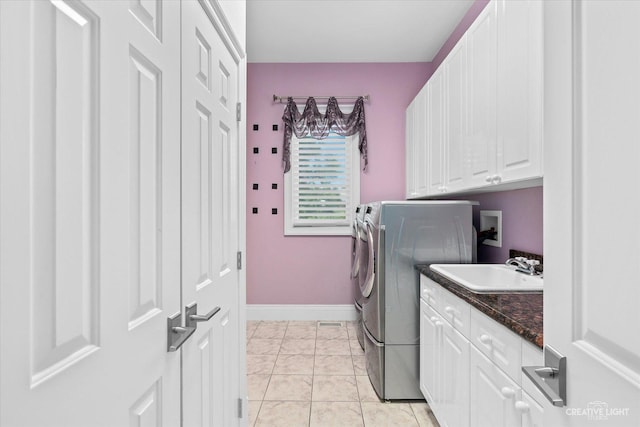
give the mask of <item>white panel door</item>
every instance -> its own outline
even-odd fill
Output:
[[[238,209],[239,179],[238,173],[239,135],[236,113],[239,85],[239,66],[237,60],[226,46],[205,9],[207,4],[196,2],[183,2],[182,51],[182,244],[183,251],[182,298],[184,305],[198,304],[198,314],[206,314],[219,307],[219,311],[209,320],[198,323],[196,332],[182,348],[183,360],[183,422],[185,427],[198,426],[231,426],[239,423],[238,408],[240,373],[239,359],[240,315],[238,308],[239,276],[237,264],[239,213]]]
[[[175,2],[38,1],[0,2],[0,236],[0,426],[177,426],[180,422],[180,354],[167,352],[166,317],[180,309],[179,134],[179,10]]]
[[[636,226],[640,209],[639,170],[640,146],[637,141],[640,130],[640,59],[638,45],[640,38],[640,2],[618,1],[567,1],[563,2],[545,2],[545,165],[544,216],[545,259],[544,330],[545,343],[567,357],[567,406],[544,408],[545,425],[583,426],[587,424],[614,426],[636,426],[640,425],[640,295],[638,280],[640,276],[640,229]]]

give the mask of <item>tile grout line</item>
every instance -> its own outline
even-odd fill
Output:
[[[352,373],[348,376],[353,378],[355,382],[356,394],[361,413],[360,417],[362,424],[366,427],[361,390],[358,386],[354,356],[362,356],[359,346],[351,347],[351,335],[349,332],[347,324],[345,324],[347,335],[347,341],[349,344],[349,352],[351,363]],[[291,323],[287,322],[284,332],[280,339],[280,344],[276,353],[274,362],[270,372],[266,388],[261,400],[260,400],[254,422],[252,426],[258,425],[258,419],[263,408],[262,407],[265,401],[266,394],[273,377],[277,363],[282,354],[282,347]],[[308,420],[308,426],[311,426],[314,402],[313,399],[313,392],[316,381],[317,373],[315,369],[318,354],[317,353],[318,346],[317,342],[318,338],[318,328],[316,321],[314,330],[315,336],[313,350],[313,363],[311,369],[311,392],[309,404]],[[421,426],[417,412],[418,409],[408,402],[410,412],[416,425]],[[265,324],[261,321],[253,330],[248,341],[254,338],[259,326]],[[431,420],[429,416],[427,425],[432,425]],[[289,400],[277,400],[273,402],[286,402]],[[305,353],[293,353],[292,355],[301,354]],[[341,339],[333,337],[333,340]],[[342,402],[337,399],[335,402]],[[305,402],[303,401],[294,401],[297,402]],[[335,401],[331,400],[330,403]]]

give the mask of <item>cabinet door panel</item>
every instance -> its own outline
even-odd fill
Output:
[[[503,181],[513,181],[542,175],[542,74],[542,2],[533,0],[515,2],[503,1],[498,4],[498,140],[497,151],[498,173]]]
[[[469,425],[469,341],[445,321],[442,330],[440,375],[442,375],[441,398],[438,402],[444,414],[442,426],[465,427]]]
[[[485,179],[494,175],[496,168],[496,95],[497,50],[496,27],[496,2],[491,2],[484,10],[469,29],[466,35],[468,54],[468,119],[466,140],[468,165],[468,186],[473,187],[479,187],[491,184]]]
[[[427,169],[425,165],[427,154],[426,137],[427,125],[426,109],[428,88],[426,84],[406,110],[406,145],[405,149],[406,159],[406,197],[409,199],[425,196],[427,192]]]
[[[427,116],[426,112],[427,106],[427,98],[428,88],[425,86],[417,96],[415,100],[414,120],[413,133],[414,137],[413,146],[413,177],[415,192],[419,198],[427,194],[427,168],[424,167],[427,157]]]
[[[443,186],[443,162],[444,124],[445,117],[444,106],[444,96],[443,75],[441,71],[436,71],[429,81],[427,112],[427,157],[426,161],[428,177],[428,194],[439,194]]]
[[[425,301],[421,299],[420,304],[421,308],[420,327],[420,388],[427,401],[431,406],[432,410],[436,410],[437,403],[433,399],[437,394],[437,379],[438,351],[439,327],[435,325],[438,317],[435,311],[427,305]]]
[[[446,191],[456,191],[466,186],[465,155],[465,145],[467,114],[467,82],[466,78],[467,56],[466,40],[463,38],[452,51],[447,58],[445,66],[446,94],[446,131],[444,157],[445,161],[445,173],[444,186]]]
[[[521,413],[522,423],[522,427],[542,427],[544,424],[544,411],[543,407],[539,404],[529,395],[523,391],[522,396],[521,404],[526,404],[527,406],[523,408]]]
[[[414,177],[415,162],[416,160],[413,154],[413,147],[415,143],[415,136],[413,131],[415,118],[415,109],[416,99],[407,107],[405,114],[405,178],[406,198],[410,199],[416,196]]]
[[[520,389],[515,382],[510,379],[488,359],[474,347],[471,346],[470,357],[470,425],[481,427],[512,427],[521,425],[521,416],[516,410],[514,405],[521,395]]]

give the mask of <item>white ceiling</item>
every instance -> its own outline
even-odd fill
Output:
[[[474,0],[247,0],[247,62],[269,62],[276,63],[309,62],[329,63],[342,62],[427,62],[432,60],[472,4]]]

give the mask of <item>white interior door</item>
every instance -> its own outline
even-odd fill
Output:
[[[123,426],[180,425],[180,353],[167,353],[167,316],[180,310],[180,130],[180,32],[179,2],[137,1],[0,1],[0,340],[0,426]]]
[[[640,422],[640,316],[638,309],[640,266],[640,230],[637,225],[640,197],[638,190],[640,146],[637,141],[640,130],[640,59],[638,48],[640,37],[640,2],[618,1],[545,2],[545,187],[544,194],[545,252],[544,341],[567,357],[567,406],[545,409],[545,425],[564,426],[604,425],[611,426],[639,426]]]
[[[183,2],[182,49],[182,246],[183,250],[182,297],[184,306],[197,302],[198,314],[208,314],[217,307],[221,309],[210,320],[199,322],[194,336],[182,347],[183,359],[183,426],[231,426],[239,423],[239,404],[240,364],[240,313],[238,309],[240,286],[236,255],[239,250],[238,172],[239,134],[236,114],[239,86],[238,80],[239,70],[238,59],[230,52],[210,18],[211,12],[207,3]]]

